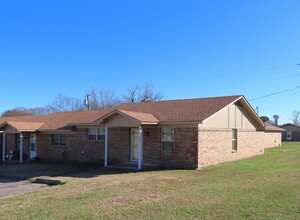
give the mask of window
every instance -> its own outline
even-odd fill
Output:
[[[66,135],[62,134],[51,134],[51,145],[66,145]]]
[[[93,141],[104,141],[105,139],[105,129],[103,128],[89,128],[88,131],[88,140]]]
[[[161,133],[161,154],[173,154],[174,138],[174,129],[172,128],[162,128]]]
[[[237,151],[237,129],[232,129],[232,150],[233,152]]]

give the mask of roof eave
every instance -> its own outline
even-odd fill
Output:
[[[254,117],[255,120],[256,118],[255,122],[256,121],[260,128],[264,128],[265,127],[265,123],[263,122],[259,116],[255,111],[250,104],[243,95],[242,97],[241,95],[241,99],[240,97],[239,101],[240,99],[243,100],[245,104],[246,104],[248,108],[251,112]]]
[[[36,132],[39,130],[31,129],[16,129],[17,131],[22,132]]]
[[[159,123],[157,122],[141,122],[141,125],[157,125]]]
[[[75,127],[80,126],[92,126],[99,125],[93,122],[91,123],[67,123],[67,126],[77,126]]]
[[[180,124],[187,125],[191,124],[190,125],[200,124],[203,122],[195,121],[160,121],[162,122],[157,123],[162,125],[171,124]]]

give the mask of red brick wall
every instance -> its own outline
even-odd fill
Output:
[[[198,128],[186,127],[180,128],[174,128],[174,142],[173,155],[161,155],[161,128],[145,128],[143,132],[149,132],[149,136],[144,135],[143,156],[143,163],[155,164],[162,167],[171,168],[190,168],[194,169],[197,168],[198,162],[197,156],[198,154]]]
[[[131,133],[131,129],[129,128],[109,128],[108,131],[108,159],[109,163],[129,162],[130,160],[130,151]]]
[[[175,128],[174,145],[174,155],[161,155],[161,128],[144,128],[143,143],[143,163],[156,165],[169,168],[197,168],[198,161],[197,159],[198,151],[197,147],[198,141],[198,128]],[[82,162],[99,163],[103,164],[104,160],[104,141],[87,141],[87,129],[77,129],[76,133],[66,135],[66,145],[58,146],[51,146],[51,135],[37,133],[37,156],[43,161],[55,161],[78,162]],[[109,163],[130,162],[131,146],[131,128],[108,128],[108,155]],[[15,150],[15,138],[14,134],[7,134],[6,139],[7,152],[11,149]],[[29,156],[29,142],[30,137],[29,134],[23,134],[23,148],[25,153]],[[64,149],[68,156],[66,160],[62,160],[61,153]],[[148,132],[149,136],[145,135]]]
[[[66,135],[66,145],[56,146],[51,145],[51,134],[37,134],[37,154],[40,159],[44,161],[55,161],[78,162],[99,163],[103,164],[104,160],[104,141],[88,141],[87,139],[88,129],[77,129],[76,133],[72,134]],[[108,128],[108,158],[110,163],[126,162],[130,162],[130,128]],[[60,154],[63,150],[67,153],[69,159],[63,160]]]
[[[51,145],[51,134],[37,134],[37,156],[43,161],[55,161],[76,162],[99,163],[103,164],[104,158],[104,141],[87,141],[87,135],[88,129],[77,129],[76,134],[70,134],[66,135],[66,145],[56,146]],[[64,149],[68,156],[66,160],[62,159],[61,153]]]
[[[3,150],[2,145],[3,147],[2,142],[3,144],[2,140],[3,142],[3,137],[1,133],[0,136],[0,161],[2,161],[2,154]]]
[[[143,128],[143,163],[157,165],[162,167],[171,168],[197,168],[198,162],[197,158],[198,152],[198,128],[175,128],[174,145],[174,155],[161,155],[161,128]],[[110,128],[108,131],[108,155],[109,163],[114,163],[129,162],[131,153],[131,128]],[[148,132],[149,136],[144,135]]]
[[[0,161],[2,161],[2,156],[3,148],[2,150],[3,144],[2,145],[3,141],[2,143],[3,140],[3,136],[1,132],[0,135]]]

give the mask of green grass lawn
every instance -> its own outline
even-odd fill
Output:
[[[0,199],[0,219],[300,219],[300,143],[287,143],[281,147],[266,150],[264,155],[218,165],[206,170],[198,171],[190,171],[184,170],[137,172],[119,174],[101,171],[87,178],[75,177],[61,177],[55,178],[65,181],[64,185],[42,188],[41,190],[14,197]]]

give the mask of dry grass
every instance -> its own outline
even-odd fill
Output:
[[[119,173],[115,171],[106,171],[100,170],[86,172],[70,176],[60,176],[55,178],[66,182],[66,184],[52,187],[46,187],[38,191],[11,198],[0,199],[0,218],[7,219],[300,219],[300,144],[288,144],[280,148],[266,150],[265,155],[244,160],[224,164],[202,171],[190,171],[184,170]]]

